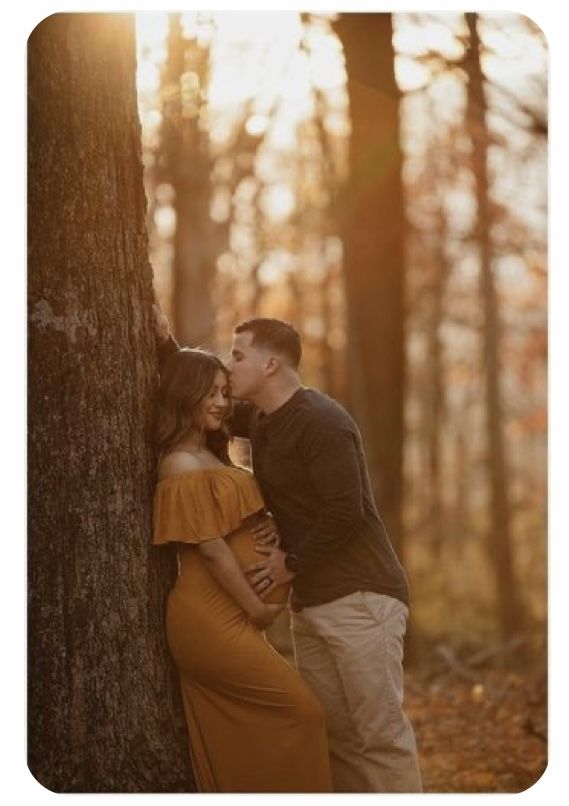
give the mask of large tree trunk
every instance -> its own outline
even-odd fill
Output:
[[[467,13],[466,18],[470,36],[470,46],[466,62],[468,78],[467,113],[472,143],[472,157],[477,203],[477,240],[480,252],[481,286],[484,322],[483,329],[483,342],[487,429],[487,445],[490,477],[491,523],[487,540],[496,580],[500,623],[504,636],[509,636],[519,628],[523,621],[519,596],[514,574],[511,541],[511,523],[507,484],[507,474],[502,426],[502,409],[499,380],[500,329],[497,297],[493,273],[490,234],[491,215],[489,210],[487,157],[488,135],[486,120],[486,101],[480,60],[481,48],[477,25],[478,14]]]
[[[404,358],[404,274],[403,270],[404,216],[401,173],[402,157],[399,142],[399,93],[395,81],[391,15],[382,13],[342,13],[336,25],[345,52],[352,131],[350,149],[350,179],[338,203],[344,242],[348,324],[348,376],[353,410],[362,424],[378,506],[385,520],[395,547],[401,554],[402,451],[403,431]]]
[[[29,767],[43,786],[58,792],[158,792],[194,790],[177,681],[163,636],[165,595],[175,569],[172,555],[151,547],[152,501],[154,462],[151,446],[151,412],[157,369],[151,317],[152,279],[148,258],[139,128],[136,106],[134,32],[129,15],[61,14],[46,18],[29,39],[29,447],[28,667]]]

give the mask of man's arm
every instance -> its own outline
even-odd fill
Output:
[[[166,342],[157,342],[157,352],[160,372],[162,371],[168,358],[181,349],[173,337],[170,334]]]
[[[324,554],[337,551],[349,540],[353,525],[364,517],[361,480],[355,434],[351,429],[333,421],[325,420],[317,423],[312,423],[307,427],[303,436],[303,460],[308,471],[318,503],[318,515],[310,528],[300,539],[296,548],[301,570],[314,563]]]
[[[250,428],[252,415],[255,408],[253,404],[243,401],[233,401],[233,406],[229,421],[229,427],[232,435],[237,437],[250,439]]]
[[[168,319],[157,303],[153,303],[153,308],[157,353],[160,372],[162,370],[169,356],[181,349],[170,333]]]
[[[306,466],[315,491],[318,504],[318,514],[312,526],[299,540],[295,547],[296,573],[302,574],[312,565],[318,563],[325,554],[339,550],[349,541],[353,524],[364,516],[359,462],[354,435],[351,429],[332,421],[308,424],[303,437],[303,462]],[[285,565],[286,553],[277,548],[273,549],[258,547],[257,552],[267,555],[264,560],[248,568],[246,572],[255,590],[263,599],[278,585],[296,576]],[[266,589],[263,580],[269,577],[274,583]]]

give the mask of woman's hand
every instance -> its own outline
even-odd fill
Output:
[[[248,613],[249,619],[257,628],[263,630],[272,624],[275,619],[284,608],[284,604],[272,604],[260,603],[260,605],[252,611]]]
[[[223,538],[214,538],[201,541],[198,545],[198,550],[208,569],[221,586],[235,601],[242,609],[252,623],[260,629],[264,629],[272,623],[280,611],[284,608],[284,604],[269,604],[264,602],[252,588],[237,561],[236,557]]]

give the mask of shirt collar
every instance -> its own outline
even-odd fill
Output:
[[[257,424],[263,428],[269,428],[283,419],[288,413],[296,408],[301,402],[304,397],[307,387],[300,386],[291,396],[288,400],[270,414],[266,414],[259,410],[258,411]]]

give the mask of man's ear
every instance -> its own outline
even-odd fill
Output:
[[[270,356],[267,360],[265,364],[265,374],[270,375],[274,374],[278,369],[280,367],[280,363],[279,359],[275,356]]]

